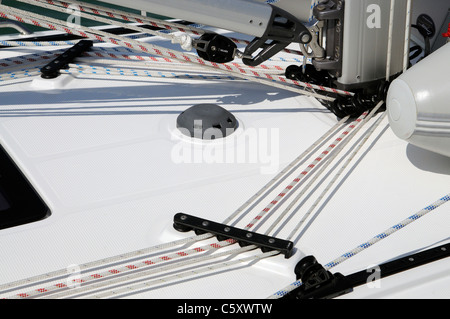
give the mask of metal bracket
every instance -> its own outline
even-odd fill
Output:
[[[320,45],[321,39],[320,35],[323,31],[324,21],[317,21],[312,25],[307,27],[310,32],[312,36],[311,42],[307,44],[300,44],[300,48],[305,58],[325,59],[325,49]]]
[[[327,35],[326,54],[330,58],[316,59],[312,62],[316,68],[320,70],[327,70],[334,73],[334,76],[340,77],[342,72],[343,35],[344,31],[344,24],[345,0],[333,0],[331,1],[323,2],[314,7],[313,12],[314,17],[319,21],[321,21],[326,24]]]
[[[23,35],[28,35],[32,33],[26,26],[18,22],[14,21],[0,21],[0,28],[12,28],[18,31]],[[1,0],[0,0],[0,4],[1,2]]]
[[[276,250],[285,255],[286,259],[292,257],[294,245],[293,242],[284,240],[261,234],[218,223],[182,213],[179,213],[174,216],[174,227],[177,231],[186,232],[194,230],[197,235],[208,233],[215,235],[221,241],[228,239],[234,239],[243,247],[251,245],[255,245],[264,252],[272,251]]]
[[[304,24],[297,20],[294,16],[275,6],[272,6],[273,12],[264,35],[259,38],[255,38],[245,49],[244,54],[243,63],[249,66],[256,66],[269,59],[292,43],[299,43],[304,45],[308,44],[312,41],[313,37],[309,30],[305,26]],[[254,57],[252,55],[261,49]]]

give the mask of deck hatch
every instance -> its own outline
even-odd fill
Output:
[[[0,230],[18,226],[38,221],[46,218],[50,216],[50,210],[14,162],[0,144]]]

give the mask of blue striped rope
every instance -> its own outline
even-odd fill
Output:
[[[207,80],[211,79],[220,80],[224,79],[229,80],[237,80],[237,78],[231,76],[227,76],[195,74],[191,74],[187,73],[179,74],[172,72],[164,72],[160,71],[152,73],[147,70],[142,70],[126,69],[106,67],[99,66],[74,64],[73,63],[74,67],[67,70],[61,70],[61,72],[68,74],[78,73],[83,74],[93,74],[119,76],[131,76],[140,77],[138,76],[147,77],[157,77],[168,78],[173,77],[179,79],[202,79]]]
[[[338,265],[361,252],[362,251],[372,246],[381,240],[386,238],[392,234],[405,227],[415,221],[416,221],[427,214],[433,211],[442,205],[450,201],[450,193],[434,203],[426,207],[417,213],[411,216],[399,223],[393,226],[384,232],[377,235],[370,240],[358,246],[352,250],[342,255],[336,259],[330,262],[323,267],[328,270]],[[284,296],[302,285],[301,279],[297,281],[292,283],[284,289],[278,291],[268,298],[280,298]]]
[[[68,41],[44,41],[40,42],[34,41],[26,42],[14,40],[15,41],[4,40],[0,40],[0,45],[7,47],[12,47],[16,46],[25,47],[38,46],[36,47],[53,46],[72,46],[76,44],[78,42]]]

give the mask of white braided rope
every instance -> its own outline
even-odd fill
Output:
[[[246,246],[248,247],[239,248],[214,254],[204,254],[195,258],[196,259],[180,260],[173,264],[167,265],[157,268],[148,267],[134,268],[133,270],[139,269],[140,271],[131,273],[123,276],[113,278],[107,281],[93,282],[92,284],[88,284],[88,280],[93,277],[88,276],[82,278],[83,282],[83,286],[77,288],[59,292],[59,293],[47,296],[53,299],[62,298],[73,298],[82,294],[91,293],[95,290],[125,283],[132,280],[139,280],[141,284],[147,280],[146,277],[151,277],[162,273],[163,278],[157,281],[166,283],[171,281],[168,277],[170,278],[169,273],[173,270],[184,267],[217,259],[228,256],[233,256],[247,252],[256,249],[256,246]],[[107,295],[117,295],[116,290],[108,290]],[[105,298],[105,296],[94,296],[94,298]],[[131,288],[128,287],[124,289],[129,292]],[[108,272],[103,275],[109,276]]]
[[[383,115],[379,117],[375,123],[372,128],[367,131],[365,136],[352,153],[348,158],[344,164],[334,176],[333,178],[322,192],[316,199],[302,218],[297,224],[291,232],[287,238],[287,240],[291,240],[298,231],[303,225],[306,220],[308,219],[312,212],[318,205],[324,197],[330,190],[344,171],[352,161],[356,155],[360,152],[361,149],[368,140],[378,126],[385,117],[386,113],[383,113]],[[367,120],[371,118],[375,114],[373,113],[368,116]],[[292,202],[298,202],[297,198]],[[314,177],[320,176],[322,174],[319,174]]]
[[[59,56],[64,50],[57,50],[52,52],[36,53],[29,54],[27,55],[19,56],[12,58],[5,58],[0,61],[0,73],[4,73],[9,72],[15,69],[19,68],[23,69],[26,68],[28,69],[33,67],[38,64],[45,64]]]
[[[97,57],[91,53],[90,57],[84,57],[76,58],[74,62],[78,64],[84,64],[90,66],[94,65],[98,66],[99,65],[107,67],[124,66],[131,66],[134,68],[139,69],[139,68],[148,70],[150,68],[167,70],[168,68],[173,71],[177,71],[181,70],[188,71],[200,71],[206,74],[213,72],[207,72],[201,68],[184,63],[180,63],[177,61],[170,61],[166,58],[156,58],[145,60],[130,58],[126,58],[120,59],[120,56],[116,59],[112,58],[107,58]],[[263,71],[269,74],[280,74],[280,69],[277,67],[270,67],[272,66],[257,68],[243,66],[245,65],[234,64],[234,65],[243,69],[259,71]],[[220,74],[220,72],[214,72],[216,74]]]
[[[403,72],[406,72],[409,66],[409,62],[410,44],[411,21],[412,5],[412,0],[407,0],[406,16],[405,31],[404,56],[403,54]]]
[[[8,82],[12,80],[14,80],[26,78],[31,78],[36,76],[40,74],[40,70],[37,68],[31,68],[29,69],[24,69],[13,72],[8,72],[0,74],[0,82]]]
[[[4,40],[0,40],[0,46],[11,47],[34,47],[32,48],[39,47],[70,47],[76,45],[80,40],[53,41],[36,41]],[[149,36],[138,34],[138,35],[134,34],[132,35],[125,35],[124,37],[132,39],[138,39]],[[93,42],[98,42],[97,40]]]
[[[129,264],[121,267],[117,267],[80,278],[74,279],[75,283],[79,283],[83,284],[92,282],[121,273],[122,274],[149,266],[153,266],[164,262],[171,261],[171,262],[183,259],[189,256],[194,256],[199,254],[203,254],[207,252],[211,253],[237,243],[237,241],[232,239],[228,239],[216,243],[208,244],[198,247],[182,250],[162,256],[155,257],[136,263]],[[43,294],[54,293],[67,289],[68,284],[63,283],[59,283],[53,284],[17,294],[11,297],[14,298],[32,298]],[[191,242],[199,241],[201,239],[212,237],[209,233],[204,235],[191,238]],[[254,246],[248,246],[247,248],[252,249],[257,248]],[[196,260],[202,260],[198,257],[196,257]],[[251,228],[248,225],[246,229],[250,229]],[[274,254],[278,254],[280,253],[275,251]],[[153,270],[149,270],[151,273]],[[107,282],[105,285],[109,285]],[[100,283],[99,285],[104,285]]]
[[[29,41],[9,40],[0,40],[0,45],[3,46],[13,47],[17,46],[26,47],[39,47],[58,46],[73,46],[79,42],[80,41]]]
[[[94,273],[88,273],[73,279],[69,278],[72,282],[61,285],[60,283],[43,286],[37,289],[34,289],[10,296],[9,299],[33,298],[64,298],[77,295],[98,289],[126,282],[132,280],[142,279],[144,277],[152,276],[161,273],[167,273],[174,269],[231,255],[243,253],[252,250],[256,249],[256,246],[249,246],[226,251],[219,253],[213,254],[214,251],[211,245],[209,250],[204,250],[202,255],[194,257],[196,259],[177,259],[173,258],[179,252],[164,256],[163,258],[153,258],[131,263],[123,263],[107,270],[101,270]],[[157,268],[153,267],[159,264],[164,263],[169,260],[174,263]],[[190,254],[185,250],[182,257],[186,257]],[[70,288],[70,284],[78,284],[77,286]]]
[[[339,155],[343,150],[352,140],[356,135],[373,117],[378,111],[385,102],[379,102],[373,110],[366,117],[362,118],[361,122],[354,130],[350,132],[346,139],[339,145],[335,149],[328,159],[320,168],[311,178],[309,182],[296,196],[289,204],[285,209],[277,218],[272,224],[268,230],[270,233],[281,221],[293,208],[310,188],[311,188],[318,178],[323,175],[323,174],[328,167]],[[311,207],[310,211],[305,215],[309,216],[310,212],[318,203],[324,195],[324,192],[322,194]],[[292,240],[293,234],[297,228],[301,227],[302,221],[293,231],[287,238],[287,240]]]
[[[269,190],[277,183],[283,181],[290,176],[288,173],[310,154],[323,142],[330,136],[349,119],[349,115],[346,118],[342,119],[337,123],[306,150],[299,156],[295,159],[264,186],[247,201],[241,206],[228,218],[222,223],[226,224],[229,223],[248,207]],[[264,199],[267,196],[263,196]]]
[[[79,265],[81,271],[117,262],[124,262],[130,259],[140,257],[159,251],[159,252],[179,246],[187,244],[201,240],[205,240],[213,236],[209,234],[203,234],[205,235],[195,236],[163,244],[157,245],[147,248],[110,257]],[[68,275],[67,268],[55,271],[21,280],[15,281],[4,285],[0,285],[0,291],[4,291],[18,288],[22,286],[28,285],[42,281],[46,281],[50,279],[57,279]]]
[[[272,251],[238,259],[235,260],[225,261],[215,265],[196,268],[192,270],[182,272],[159,279],[147,281],[143,281],[139,283],[121,288],[114,289],[101,293],[99,293],[88,297],[98,299],[102,298],[119,297],[122,295],[131,293],[135,294],[140,291],[147,290],[155,286],[172,282],[179,281],[179,280],[212,272],[217,272],[222,269],[229,269],[236,265],[244,263],[253,264],[263,259],[277,255],[279,253]]]
[[[160,78],[192,79],[193,80],[227,80],[231,81],[242,80],[234,77],[209,74],[211,75],[188,73],[182,73],[181,71],[171,72],[157,71],[145,70],[127,69],[115,67],[87,66],[76,64],[69,64],[70,68],[66,70],[64,69],[59,72],[69,74],[87,75],[114,76],[121,76],[139,78],[143,79]]]
[[[119,57],[122,55],[127,55],[132,56],[136,59],[142,60],[144,58],[158,58],[151,55],[144,55],[147,53],[141,52],[138,56],[135,51],[125,47],[101,47],[97,46],[92,48],[93,49],[87,53],[98,53],[108,55],[112,54],[113,55],[118,55]],[[294,57],[279,56],[275,56],[267,60],[267,62],[273,62],[294,63],[298,63],[302,64],[304,60],[304,56]],[[312,64],[312,59],[308,58],[306,62]],[[257,67],[264,67],[264,65],[260,65]],[[91,56],[90,54],[86,56]],[[166,57],[162,59],[167,59]],[[112,57],[115,58],[117,57]]]
[[[386,77],[386,81],[389,81],[390,77],[392,60],[392,53],[393,39],[393,35],[395,11],[395,0],[390,0],[390,9],[389,30],[388,35],[387,56]]]
[[[248,225],[247,223],[246,229],[251,228],[261,220],[268,213],[286,197],[307,175],[316,168],[318,164],[328,157],[331,152],[343,141],[348,139],[346,139],[355,128],[359,126],[359,125],[368,114],[368,112],[364,112],[361,116],[351,123],[332,144],[331,144],[317,157],[288,185],[287,185],[283,191],[279,194],[256,216],[254,218]]]

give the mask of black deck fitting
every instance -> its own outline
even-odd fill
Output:
[[[221,241],[228,239],[233,239],[237,241],[241,247],[252,245],[258,246],[263,252],[274,251],[278,251],[283,254],[288,258],[292,257],[294,245],[293,242],[280,239],[230,226],[182,213],[179,213],[174,216],[174,228],[178,231],[182,232],[195,231],[197,235],[208,233],[211,233]]]
[[[294,271],[298,280],[302,280],[302,285],[285,295],[283,299],[331,299],[352,292],[354,288],[368,283],[375,279],[379,279],[394,275],[426,264],[450,257],[450,243],[417,253],[405,256],[369,269],[364,270],[345,276],[340,273],[333,274],[325,269],[313,256],[308,256],[302,259],[296,266]]]
[[[74,59],[80,56],[85,52],[89,50],[93,45],[93,41],[87,40],[82,40],[63,53],[57,58],[45,66],[41,70],[41,77],[45,79],[52,79],[58,77],[60,74],[60,70],[67,68],[69,63],[73,63]]]

